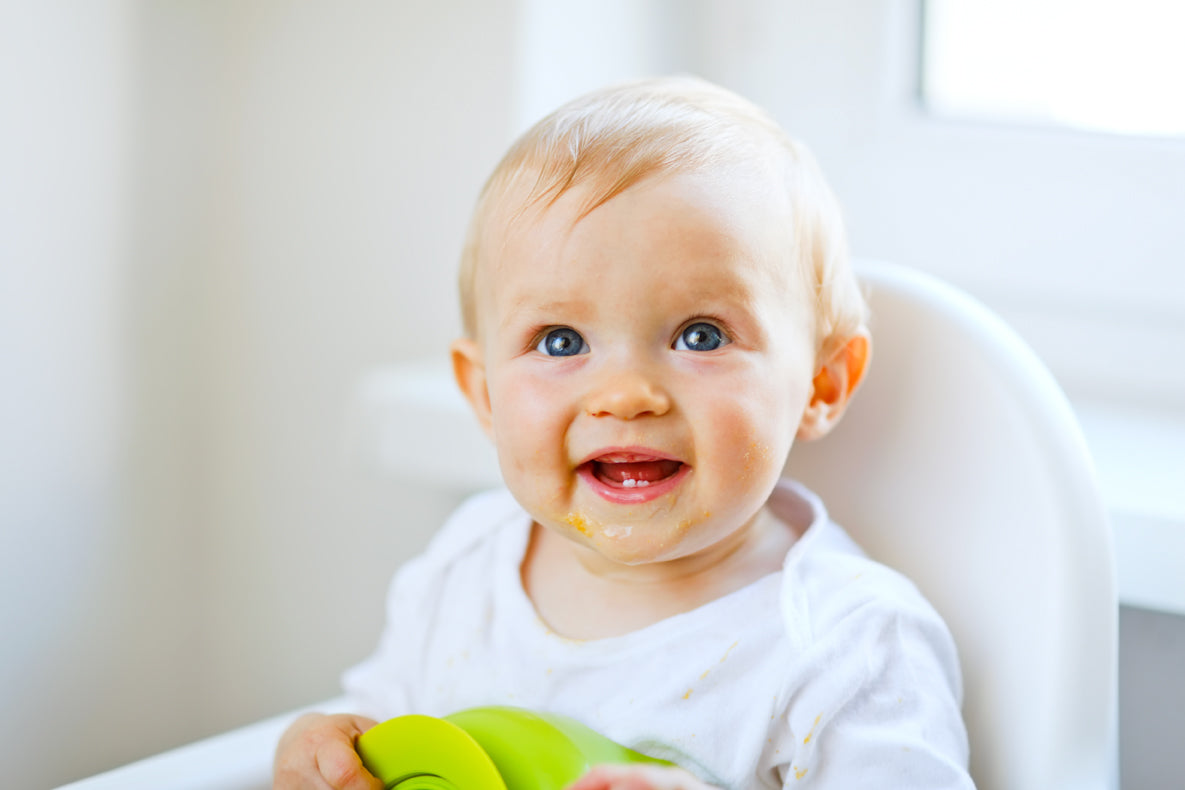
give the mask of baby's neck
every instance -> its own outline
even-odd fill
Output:
[[[795,539],[793,531],[764,510],[750,527],[731,542],[676,561],[632,566],[613,562],[536,524],[521,568],[523,587],[542,620],[556,633],[572,639],[590,640],[622,635],[701,606],[744,587],[777,570]]]

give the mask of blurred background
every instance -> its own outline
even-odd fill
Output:
[[[1183,770],[1185,641],[1185,469],[1175,437],[1185,436],[1185,131],[1180,62],[1164,32],[1182,29],[1177,3],[960,3],[889,0],[478,0],[375,2],[244,0],[0,0],[0,712],[0,759],[6,787],[49,787],[336,693],[339,673],[374,647],[390,573],[424,543],[456,498],[387,473],[371,460],[359,394],[367,375],[397,363],[442,358],[459,325],[454,296],[455,266],[468,213],[483,180],[517,132],[567,98],[621,78],[691,71],[762,104],[815,151],[846,209],[854,253],[916,266],[964,287],[1004,315],[1043,356],[1083,414],[1108,479],[1129,481],[1121,537],[1121,733],[1125,788],[1174,787]],[[1150,590],[1135,583],[1156,575],[1169,579]]]

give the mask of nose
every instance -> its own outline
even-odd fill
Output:
[[[670,396],[652,378],[639,371],[617,371],[605,377],[588,395],[585,409],[588,414],[595,417],[609,416],[629,420],[644,416],[660,416],[667,413],[671,407]]]

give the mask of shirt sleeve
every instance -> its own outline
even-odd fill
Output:
[[[800,676],[806,679],[791,692],[778,736],[778,771],[784,788],[840,790],[857,787],[897,788],[915,790],[962,788],[974,790],[968,771],[968,742],[961,711],[962,687],[955,644],[942,619],[904,579],[890,578],[889,593],[870,596],[848,610],[805,650]]]

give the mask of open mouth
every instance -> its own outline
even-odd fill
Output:
[[[576,471],[602,497],[611,501],[635,503],[652,499],[674,488],[691,468],[678,460],[643,451],[612,451],[602,453],[582,463]]]
[[[680,461],[662,459],[649,461],[611,461],[595,460],[591,462],[591,471],[596,478],[607,485],[625,488],[646,487],[675,475],[683,465]]]

